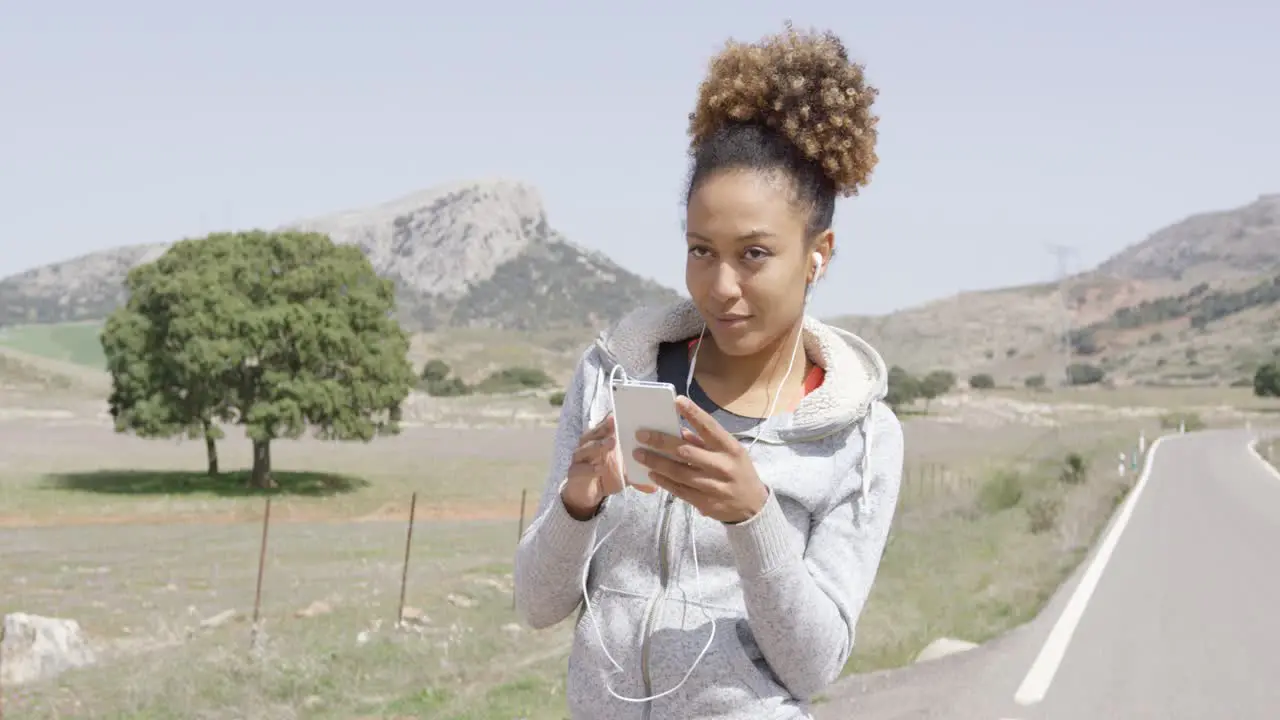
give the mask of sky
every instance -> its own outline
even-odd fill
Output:
[[[371,205],[443,183],[501,177],[539,187],[553,228],[641,274],[683,290],[682,194],[687,173],[687,118],[709,59],[729,38],[752,40],[781,29],[783,21],[836,31],[879,89],[879,164],[867,189],[836,207],[837,256],[813,300],[818,314],[881,313],[969,290],[1053,279],[1058,264],[1048,245],[1073,246],[1072,270],[1083,270],[1188,214],[1238,206],[1280,189],[1280,99],[1274,72],[1280,65],[1280,4],[1260,0],[944,1],[861,2],[854,0],[615,2],[232,0],[198,4],[139,0],[0,0],[0,276],[114,246],[168,241],[221,229],[275,226],[314,215]]]

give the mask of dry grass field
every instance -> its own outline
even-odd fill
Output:
[[[243,489],[249,446],[234,428],[220,445],[224,478],[205,478],[203,446],[195,442],[148,441],[115,434],[83,386],[12,364],[0,402],[0,557],[0,613],[19,611],[78,620],[99,652],[97,663],[44,682],[2,688],[6,718],[516,718],[564,718],[562,684],[570,627],[535,633],[519,626],[511,606],[511,562],[518,531],[521,490],[528,490],[530,514],[541,490],[555,411],[540,397],[427,401],[401,435],[365,445],[329,444],[308,440],[275,443],[274,461],[282,488],[273,496],[262,597],[262,635],[251,653],[250,634],[264,498]],[[940,397],[927,415],[905,415],[909,460],[902,502],[878,582],[862,620],[850,672],[907,664],[923,646],[940,635],[981,642],[1031,617],[1079,559],[1134,478],[1117,474],[1117,452],[1131,451],[1140,432],[1151,438],[1168,429],[1170,413],[1225,427],[1268,415],[1242,391],[1124,391],[1085,393],[998,392]],[[406,597],[411,621],[396,628],[410,496],[418,496]],[[1068,453],[1078,453],[1089,469],[1081,475],[1063,474]]]

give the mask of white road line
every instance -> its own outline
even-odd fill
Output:
[[[1157,449],[1169,436],[1162,436],[1154,441],[1148,450],[1142,473],[1092,560],[1014,696],[1015,702],[1021,705],[1033,705],[1043,700],[1060,664],[1087,605],[1148,481]]]
[[[1251,440],[1247,444],[1247,448],[1250,454],[1272,475],[1278,480],[1280,480],[1280,471],[1260,454],[1257,450],[1256,445],[1261,442],[1261,438]]]

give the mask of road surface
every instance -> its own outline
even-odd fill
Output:
[[[1249,450],[1251,436],[1243,431],[1215,431],[1166,437],[1154,451],[1149,470],[1100,539],[1099,544],[1036,621],[974,651],[898,671],[848,679],[833,689],[831,701],[816,708],[819,720],[937,718],[987,720],[1217,720],[1280,719],[1280,476]]]

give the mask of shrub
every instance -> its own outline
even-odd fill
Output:
[[[1088,462],[1080,453],[1072,452],[1065,457],[1060,475],[1061,482],[1074,485],[1083,483],[1087,479],[1088,471]]]
[[[980,390],[991,389],[995,387],[995,383],[993,378],[990,374],[984,373],[979,373],[970,377],[968,382],[971,389]]]
[[[550,395],[548,399],[551,406],[555,407],[559,407],[563,406],[565,399],[565,391],[556,391]]]
[[[457,376],[453,376],[435,380],[427,380],[423,383],[425,392],[429,395],[436,397],[453,397],[466,395],[471,393],[471,388]]]
[[[1023,495],[1023,480],[1018,472],[1010,470],[1002,470],[984,482],[979,491],[978,502],[980,508],[986,513],[994,513],[1010,509],[1016,506],[1021,502]]]
[[[1043,496],[1038,498],[1026,508],[1029,531],[1034,534],[1041,534],[1055,528],[1062,508],[1062,502],[1060,498],[1049,496]]]
[[[1253,381],[1255,395],[1259,397],[1280,397],[1280,362],[1270,362],[1259,367],[1256,372]]]
[[[1196,413],[1192,412],[1180,411],[1165,414],[1161,416],[1161,427],[1164,429],[1177,429],[1182,426],[1189,432],[1200,430],[1205,428],[1205,424],[1202,418]]]

